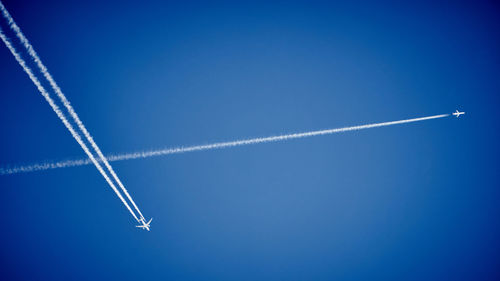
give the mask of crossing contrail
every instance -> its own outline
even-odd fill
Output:
[[[52,77],[32,46],[29,42],[4,6],[0,0],[0,8],[9,25],[28,52],[28,53],[32,58],[57,95],[79,128],[83,133],[88,142],[89,142],[99,157],[113,177],[119,186],[140,216],[142,218],[144,218],[141,212],[121,181],[118,177],[109,163],[78,116],[64,94],[62,92],[60,88]]]
[[[123,203],[127,208],[134,218],[138,221],[139,220],[128,204],[117,189],[111,180],[105,172],[99,162],[95,158],[86,145],[82,140],[79,134],[75,131],[73,127],[66,118],[60,109],[42,85],[38,79],[33,73],[31,69],[27,66],[25,61],[21,57],[19,53],[17,52],[3,32],[0,27],[0,37],[7,47],[35,85],[45,99],[60,119],[64,124],[71,134],[80,145],[90,159],[89,163],[93,163]]]
[[[198,151],[210,150],[247,145],[274,142],[324,135],[375,128],[422,121],[443,118],[450,116],[450,114],[441,114],[437,115],[388,122],[376,123],[347,127],[314,131],[281,135],[232,141],[193,146],[170,148],[121,154],[111,155],[107,156],[108,161],[119,161],[152,157]],[[48,162],[14,167],[0,168],[0,174],[2,175],[41,171],[45,170],[71,167],[88,165],[92,163],[89,159],[79,159],[75,160],[70,160],[55,162]]]

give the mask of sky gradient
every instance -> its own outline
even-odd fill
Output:
[[[2,1],[19,25],[105,154],[210,143],[419,117],[464,110],[465,116],[296,140],[111,163],[145,216],[154,218],[150,232],[136,230],[134,221],[93,165],[0,177],[0,210],[4,216],[0,230],[0,280],[406,280],[498,280],[500,273],[500,225],[499,130],[498,117],[500,81],[500,8],[492,2],[465,2],[404,4],[396,2],[356,3],[295,2],[209,3],[198,2],[58,1],[6,1]],[[83,152],[2,43],[0,47],[0,166],[85,157]],[[3,18],[0,27],[8,29]]]

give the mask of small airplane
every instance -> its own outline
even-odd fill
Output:
[[[152,220],[152,218],[146,223],[145,219],[143,218],[141,218],[140,221],[143,224],[141,225],[137,225],[136,227],[140,228],[145,229],[148,231],[150,231],[150,224]]]
[[[459,116],[465,114],[465,112],[459,112],[457,109],[455,113],[451,113],[458,118]]]

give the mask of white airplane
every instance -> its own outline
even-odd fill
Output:
[[[459,116],[465,114],[465,112],[459,112],[457,109],[455,113],[451,113],[458,118]]]
[[[150,224],[152,220],[152,218],[146,223],[144,218],[141,218],[140,223],[141,221],[142,225],[137,225],[136,227],[140,228],[145,229],[148,231],[150,231]]]

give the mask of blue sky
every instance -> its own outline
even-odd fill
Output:
[[[133,219],[94,167],[88,166],[0,177],[0,210],[4,216],[0,228],[0,275],[7,280],[286,280],[496,280],[500,274],[499,175],[499,98],[500,32],[499,7],[492,2],[402,3],[249,2],[243,3],[88,1],[4,1],[5,5],[49,69],[104,153],[117,153],[339,127],[448,113],[458,108],[468,112],[462,119],[451,118],[292,141],[111,163],[145,216],[154,217],[151,233],[136,230]],[[0,162],[1,166],[84,157],[83,152],[2,43],[0,47]]]

